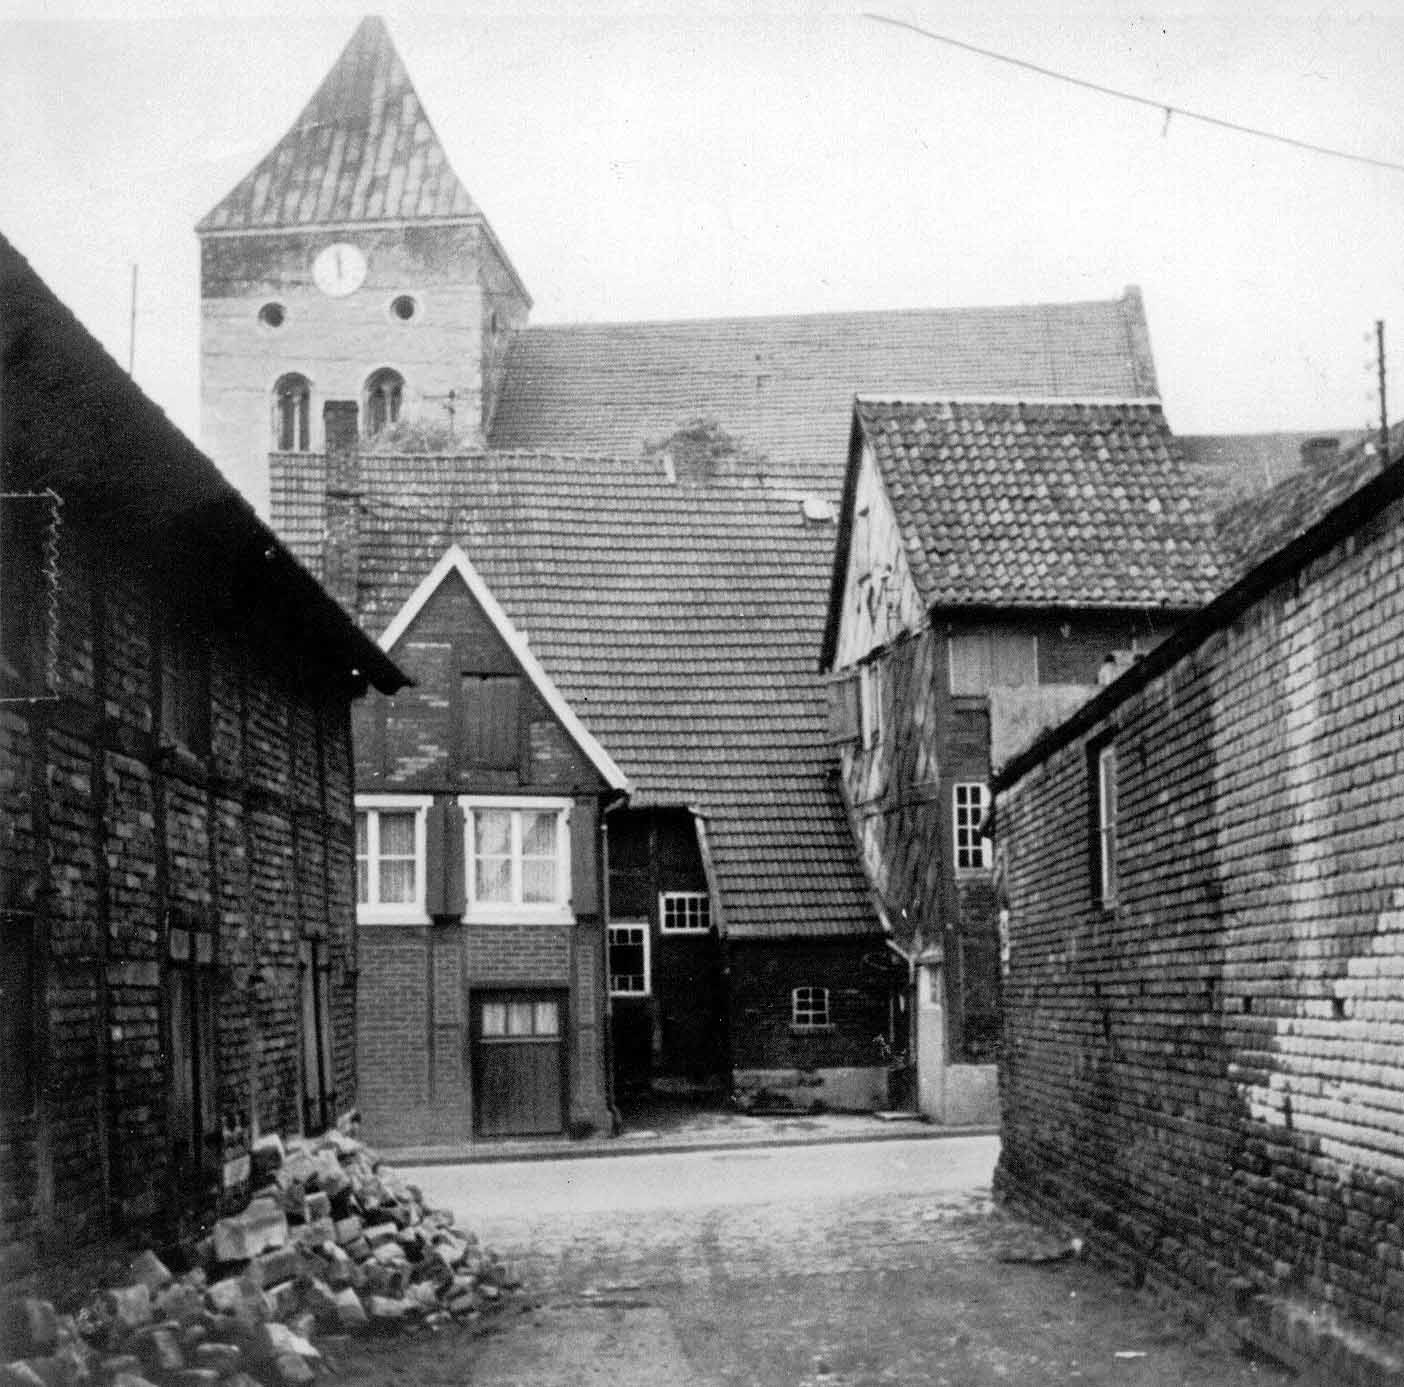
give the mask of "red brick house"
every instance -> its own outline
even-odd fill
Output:
[[[7,1284],[115,1235],[163,1236],[197,1227],[248,1181],[248,1142],[261,1131],[320,1130],[356,1105],[354,1014],[358,971],[354,919],[350,704],[371,685],[389,694],[405,682],[395,665],[361,633],[221,475],[138,390],[7,243],[0,239],[0,414],[0,1024],[0,1276]]]
[[[1238,580],[1133,668],[995,777],[997,863],[1009,917],[1000,1187],[1091,1231],[1108,1251],[1145,1275],[1230,1310],[1246,1333],[1329,1372],[1331,1381],[1373,1383],[1398,1375],[1404,1292],[1398,1247],[1404,1168],[1400,1142],[1404,885],[1399,849],[1402,701],[1396,672],[1404,610],[1404,436],[1396,428],[1389,467],[1383,451],[1352,449],[1235,508],[1221,529]]]
[[[991,706],[1018,703],[1024,725],[1059,718],[1086,698],[1112,652],[1146,652],[1210,595],[1219,572],[1206,498],[1181,457],[1158,402],[859,399],[856,404],[822,660],[832,686],[840,778],[853,833],[890,940],[910,965],[906,1047],[917,1063],[917,1105],[929,1117],[948,1122],[989,1121],[995,1116],[995,1062],[1000,1032],[997,913],[990,844],[982,833],[991,767]]]

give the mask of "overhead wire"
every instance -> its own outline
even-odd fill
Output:
[[[865,18],[911,32],[933,41],[1064,83],[1161,112],[1165,118],[1161,134],[1167,133],[1171,118],[1177,116],[1236,133],[1243,134],[1324,156],[1346,160],[1398,173],[1404,173],[1404,163],[1339,149],[1184,108],[1175,104],[1081,78],[1033,62],[932,31],[910,21],[867,11]]]

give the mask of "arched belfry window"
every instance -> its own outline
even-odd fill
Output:
[[[403,379],[394,369],[382,368],[371,375],[366,383],[364,416],[366,437],[373,437],[383,429],[398,420],[400,414],[404,385]]]
[[[274,447],[280,451],[307,451],[309,447],[310,383],[303,375],[289,374],[279,378],[274,388]]]

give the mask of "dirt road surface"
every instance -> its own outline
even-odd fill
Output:
[[[866,1387],[870,1384],[932,1384],[937,1387],[1078,1383],[1099,1387],[1275,1387],[1292,1379],[1279,1367],[1243,1357],[1190,1321],[1127,1290],[1067,1247],[992,1208],[988,1192],[997,1146],[995,1138],[960,1138],[413,1169],[402,1173],[516,1267],[530,1293],[476,1338],[455,1331],[383,1342],[354,1350],[342,1365],[347,1382],[488,1387],[562,1387],[596,1383],[619,1387]]]

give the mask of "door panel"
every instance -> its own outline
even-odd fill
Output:
[[[473,1071],[475,1126],[477,1134],[484,1137],[558,1134],[564,1130],[565,1071],[564,1032],[564,999],[560,993],[529,991],[476,994],[473,1009]]]

